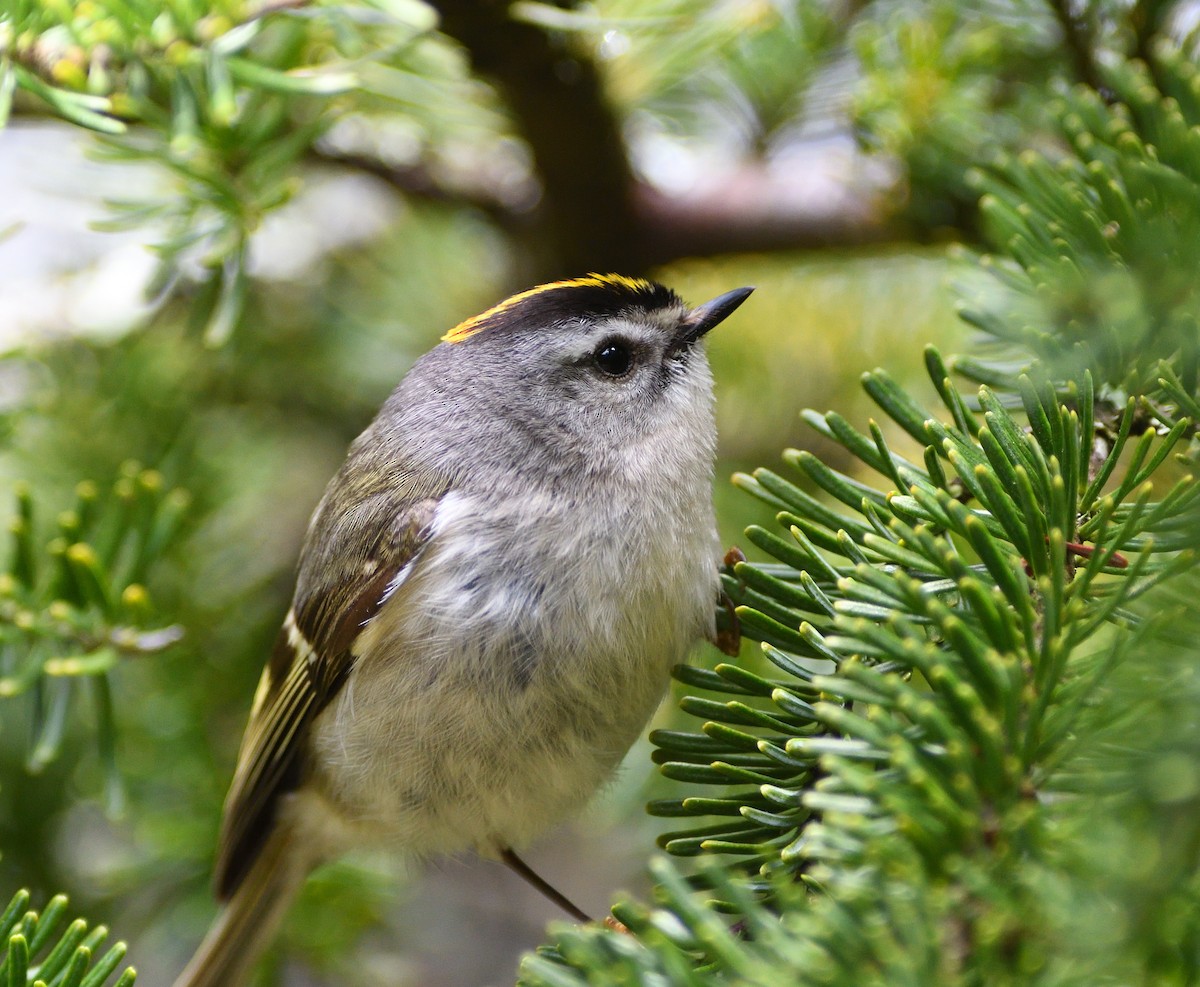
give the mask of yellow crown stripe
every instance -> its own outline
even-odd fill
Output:
[[[451,343],[461,342],[483,329],[488,320],[527,299],[548,291],[565,288],[608,287],[619,287],[633,291],[653,289],[652,283],[643,279],[614,274],[602,274],[592,273],[582,277],[543,284],[515,294],[482,313],[463,321],[445,334],[441,340]]]

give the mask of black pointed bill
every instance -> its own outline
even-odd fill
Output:
[[[677,335],[671,346],[674,350],[685,349],[722,322],[738,308],[753,291],[754,287],[742,287],[725,293],[691,310],[681,321]]]

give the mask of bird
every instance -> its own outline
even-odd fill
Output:
[[[701,639],[713,639],[720,589],[712,489],[716,436],[713,387],[704,336],[742,304],[753,289],[740,287],[693,308],[657,281],[615,274],[588,274],[523,290],[455,326],[417,360],[349,451],[313,513],[300,552],[294,595],[256,690],[222,817],[213,878],[220,913],[174,987],[232,987],[245,981],[312,869],[353,849],[371,846],[419,859],[468,851],[502,861],[582,922],[587,916],[517,856],[540,834],[578,810],[608,780],[662,699],[672,670]]]

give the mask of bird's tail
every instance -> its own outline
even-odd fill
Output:
[[[276,827],[243,879],[224,906],[188,965],[175,981],[174,987],[238,987],[246,980],[254,965],[271,941],[292,901],[303,884],[310,868],[307,861],[295,852],[294,839],[285,827]]]

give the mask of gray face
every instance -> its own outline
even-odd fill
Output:
[[[712,379],[701,340],[686,341],[685,310],[681,307],[647,312],[634,310],[598,319],[571,318],[548,325],[527,325],[501,333],[482,333],[458,343],[443,343],[420,359],[397,389],[371,430],[391,458],[417,461],[464,482],[485,481],[480,485],[503,485],[506,479],[550,481],[567,476],[617,474],[654,468],[655,457],[710,462],[713,448]],[[357,443],[365,452],[372,441]]]
[[[545,424],[548,437],[566,432],[577,442],[637,442],[661,431],[698,399],[704,404],[711,381],[702,343],[681,341],[682,309],[627,313],[598,320],[574,320],[556,326],[525,329],[506,337],[480,340],[480,352],[496,362],[507,400],[516,400],[533,413],[530,425]]]
[[[534,299],[546,309],[501,311],[486,328],[437,346],[417,362],[356,446],[357,455],[385,458],[384,469],[398,462],[437,472],[455,484],[494,489],[531,482],[556,487],[581,475],[618,482],[669,482],[685,473],[710,470],[715,441],[711,376],[701,337],[742,302],[750,289],[740,289],[690,311],[672,295],[660,304],[626,304],[599,315],[561,310],[554,296]]]

